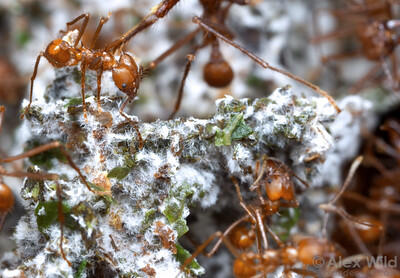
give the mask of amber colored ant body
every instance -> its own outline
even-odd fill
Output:
[[[87,47],[82,45],[78,45],[86,28],[89,18],[89,14],[82,14],[73,20],[67,23],[67,28],[79,21],[84,20],[77,34],[76,31],[70,31],[62,38],[53,40],[47,47],[45,51],[40,53],[36,60],[34,71],[31,78],[31,86],[29,103],[27,107],[28,112],[32,102],[33,86],[41,56],[45,57],[53,67],[59,68],[77,65],[79,62],[82,75],[81,82],[81,90],[84,115],[86,118],[85,89],[85,74],[87,69],[93,70],[97,72],[97,104],[100,109],[101,78],[104,71],[112,71],[112,77],[115,84],[121,91],[127,95],[127,98],[121,106],[119,111],[122,116],[130,121],[129,117],[122,112],[129,101],[133,100],[137,93],[142,75],[142,67],[138,66],[134,58],[129,54],[122,51],[118,61],[114,55],[114,51],[107,51],[103,49],[97,50],[93,49],[99,34],[103,26],[108,20],[110,16],[101,18],[95,33],[92,39],[91,46]]]
[[[308,275],[314,274],[304,269],[296,269],[291,267],[300,259],[307,263],[307,259],[310,260],[302,249],[308,247],[318,253],[327,253],[326,242],[318,241],[301,243],[300,253],[298,253],[298,248],[288,245],[286,246],[272,230],[265,223],[268,217],[278,212],[280,207],[297,207],[299,203],[295,200],[294,189],[294,185],[291,179],[293,175],[288,167],[278,160],[264,157],[262,169],[259,169],[259,164],[256,165],[255,181],[252,187],[257,190],[259,200],[253,204],[246,204],[242,196],[238,182],[234,177],[232,179],[241,207],[245,210],[247,214],[230,225],[223,233],[219,231],[213,234],[202,244],[198,247],[191,257],[183,263],[182,270],[211,243],[215,238],[219,238],[211,251],[205,254],[207,257],[211,257],[218,249],[223,242],[235,257],[233,268],[234,275],[239,278],[256,277],[264,277],[257,275],[262,275],[273,272],[281,265],[285,265],[286,273],[292,271]],[[270,248],[268,242],[267,233],[271,235],[280,248],[277,250]],[[268,200],[265,199],[262,193],[260,184],[264,184]],[[258,253],[255,253],[251,250],[256,242]],[[314,247],[309,246],[314,243]]]
[[[201,43],[195,46],[192,53],[187,56],[188,61],[186,65],[179,89],[178,96],[175,106],[170,118],[174,116],[179,109],[183,94],[184,85],[194,59],[195,54],[198,50],[207,46],[211,45],[210,61],[203,67],[203,76],[205,80],[210,86],[217,87],[224,87],[230,84],[234,76],[233,71],[228,62],[224,59],[219,47],[219,40],[224,41],[242,52],[264,68],[278,72],[310,88],[328,99],[337,111],[341,111],[333,99],[329,94],[321,89],[317,86],[299,77],[288,72],[272,66],[268,63],[254,54],[245,49],[231,40],[233,36],[231,32],[225,24],[229,10],[233,3],[241,5],[247,5],[251,2],[247,0],[199,0],[203,8],[203,13],[201,17],[193,16],[193,22],[200,26],[177,42],[147,66],[149,69],[153,69],[162,61],[183,46],[193,40],[200,31],[203,30],[203,39]],[[125,45],[127,41],[138,33],[147,28],[165,16],[180,0],[164,0],[154,8],[152,13],[147,16],[138,24],[115,41],[106,47],[106,51],[113,50]],[[228,2],[226,6],[222,4]]]
[[[350,53],[335,54],[323,57],[321,61],[325,63],[332,60],[346,59],[357,56],[363,56],[368,60],[376,64],[352,87],[351,91],[356,92],[360,90],[364,84],[369,81],[382,69],[383,69],[392,81],[393,88],[397,89],[398,84],[397,61],[395,50],[400,41],[397,31],[400,26],[400,21],[394,18],[392,10],[393,1],[384,0],[378,1],[360,1],[363,3],[353,3],[347,10],[333,11],[339,18],[349,18],[354,21],[349,24],[345,29],[332,32],[324,35],[318,36],[312,40],[315,44],[326,40],[349,36],[355,37],[358,41],[360,45],[360,49]],[[392,68],[392,73],[385,63],[387,58],[391,58]]]
[[[292,177],[296,177],[302,184],[308,187],[309,185],[299,177],[281,161],[274,158],[264,156],[262,160],[262,165],[260,170],[260,162],[257,160],[255,172],[255,180],[250,189],[252,191],[256,190],[261,204],[276,213],[278,208],[284,204],[289,207],[297,207],[298,203],[295,198],[294,185]],[[262,190],[263,188],[268,198],[268,201],[263,197]]]

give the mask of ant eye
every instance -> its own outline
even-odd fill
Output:
[[[123,87],[125,89],[127,86],[126,82],[125,84],[124,82],[122,85],[122,89]]]

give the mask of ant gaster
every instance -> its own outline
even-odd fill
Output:
[[[69,31],[64,37],[53,40],[47,47],[45,51],[40,53],[36,60],[34,71],[31,78],[30,98],[27,108],[28,112],[32,102],[33,84],[36,77],[39,63],[41,57],[45,57],[53,67],[59,68],[77,65],[79,62],[82,76],[81,81],[81,90],[83,110],[86,119],[85,86],[85,75],[87,69],[93,70],[97,72],[97,103],[99,109],[100,107],[101,78],[104,71],[112,71],[112,77],[115,84],[121,91],[127,95],[127,98],[121,106],[119,111],[122,116],[129,121],[132,121],[122,112],[129,101],[133,100],[137,93],[142,75],[142,69],[131,55],[121,50],[121,54],[117,62],[113,51],[108,51],[104,49],[94,50],[95,43],[104,24],[108,21],[110,14],[106,17],[102,17],[95,32],[90,46],[78,45],[89,21],[89,14],[82,14],[73,20],[67,23],[67,28],[81,20],[84,20],[79,30]]]

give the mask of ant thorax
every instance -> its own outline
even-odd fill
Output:
[[[66,42],[70,45],[73,46],[76,41],[78,38],[79,34],[79,30],[75,29],[71,31],[68,31],[62,38],[62,40]]]

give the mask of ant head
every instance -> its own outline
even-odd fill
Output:
[[[257,273],[257,267],[256,269],[258,255],[252,252],[245,252],[239,255],[239,257],[235,259],[233,267],[233,272],[235,275],[235,277],[252,277],[256,275]]]
[[[5,184],[1,182],[0,185],[0,213],[6,213],[10,211],[14,205],[14,197],[12,192],[10,188]]]
[[[112,69],[112,74],[113,80],[117,87],[123,92],[128,95],[134,95],[139,87],[140,77],[140,73],[137,65],[133,57],[128,54],[123,53],[120,57],[118,64]]]
[[[267,162],[267,174],[264,179],[264,183],[266,192],[268,197],[271,201],[276,201],[282,198],[287,201],[295,201],[294,186],[293,182],[291,179],[290,175],[285,167],[276,161],[269,159]]]
[[[234,76],[233,70],[232,69],[228,62],[227,62],[223,59],[220,59],[216,60],[212,60],[210,61],[204,66],[203,71],[203,77],[209,86],[220,88],[228,86],[231,82]]]
[[[239,249],[245,249],[249,248],[253,245],[256,238],[256,235],[254,229],[248,229],[247,227],[243,226],[238,226],[231,232],[230,237],[232,244]]]
[[[50,63],[57,67],[58,66],[67,64],[70,60],[71,58],[71,54],[70,50],[72,47],[68,42],[61,39],[56,39],[51,42],[47,47],[45,53]]]

